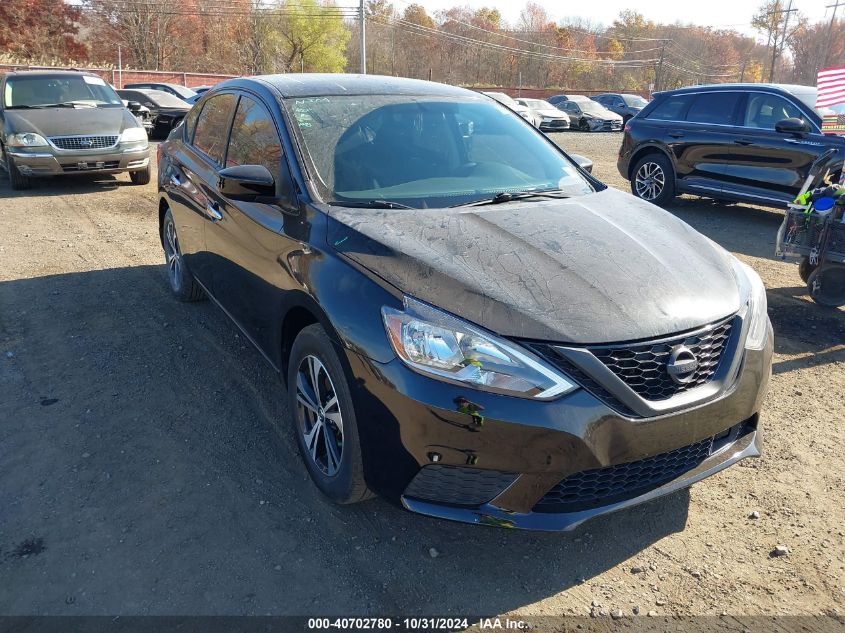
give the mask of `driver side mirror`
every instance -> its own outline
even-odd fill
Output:
[[[140,103],[136,101],[129,101],[127,104],[127,108],[132,112],[136,112],[140,111],[141,107],[142,107]]]
[[[810,125],[802,119],[794,117],[792,117],[779,121],[775,126],[775,131],[779,133],[802,135],[807,134],[811,131]]]
[[[224,196],[233,200],[246,201],[256,201],[260,198],[271,199],[276,199],[276,184],[273,176],[267,168],[262,165],[239,165],[219,170],[218,175],[218,190]]]

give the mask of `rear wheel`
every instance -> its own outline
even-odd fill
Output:
[[[129,173],[130,179],[133,184],[138,185],[145,185],[149,183],[151,179],[151,169],[149,165],[146,168],[140,171],[134,171]]]
[[[181,302],[192,302],[202,300],[206,296],[200,285],[186,267],[179,244],[175,223],[171,212],[168,208],[164,218],[162,230],[162,242],[165,253],[168,279],[172,293]]]
[[[667,157],[662,154],[648,154],[639,160],[632,171],[631,186],[632,192],[635,196],[663,207],[671,202],[675,195],[675,174],[671,163]]]
[[[363,461],[359,442],[356,417],[350,392],[342,366],[332,343],[322,326],[315,324],[302,329],[293,344],[288,369],[288,400],[299,449],[312,481],[328,497],[336,503],[349,504],[364,500],[370,496],[363,474]]]
[[[808,281],[808,290],[811,297],[816,303],[828,307],[838,307],[845,306],[845,265],[830,264],[814,270],[810,275]]]

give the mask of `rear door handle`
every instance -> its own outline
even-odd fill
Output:
[[[686,135],[682,132],[677,131],[675,132],[669,132],[668,135],[673,138],[682,138]]]
[[[755,142],[751,139],[745,138],[739,138],[734,141],[735,144],[744,145],[744,146],[751,145]]]
[[[212,202],[208,202],[206,206],[206,211],[212,222],[218,222],[222,220],[224,216],[220,211],[217,204]]]

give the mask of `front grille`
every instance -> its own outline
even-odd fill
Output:
[[[637,496],[666,483],[697,466],[711,454],[714,438],[709,438],[672,451],[633,462],[579,472],[567,477],[550,490],[535,506],[534,510],[538,512],[573,512],[607,505]]]
[[[495,498],[516,480],[518,474],[500,471],[441,465],[428,465],[421,470],[404,491],[405,496],[443,504],[470,506],[478,506]]]
[[[102,149],[111,147],[117,144],[118,136],[76,136],[54,137],[50,138],[51,143],[60,149],[71,150]]]
[[[704,384],[712,379],[718,367],[733,326],[732,318],[716,325],[709,329],[692,334],[658,342],[590,348],[590,351],[633,390],[646,400],[661,401]],[[679,384],[672,379],[665,368],[673,349],[681,345],[686,346],[695,356],[698,362],[698,366],[689,381]]]

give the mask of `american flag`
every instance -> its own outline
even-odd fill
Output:
[[[816,107],[819,108],[840,104],[845,104],[845,66],[820,70],[818,74],[817,84],[818,88]]]

